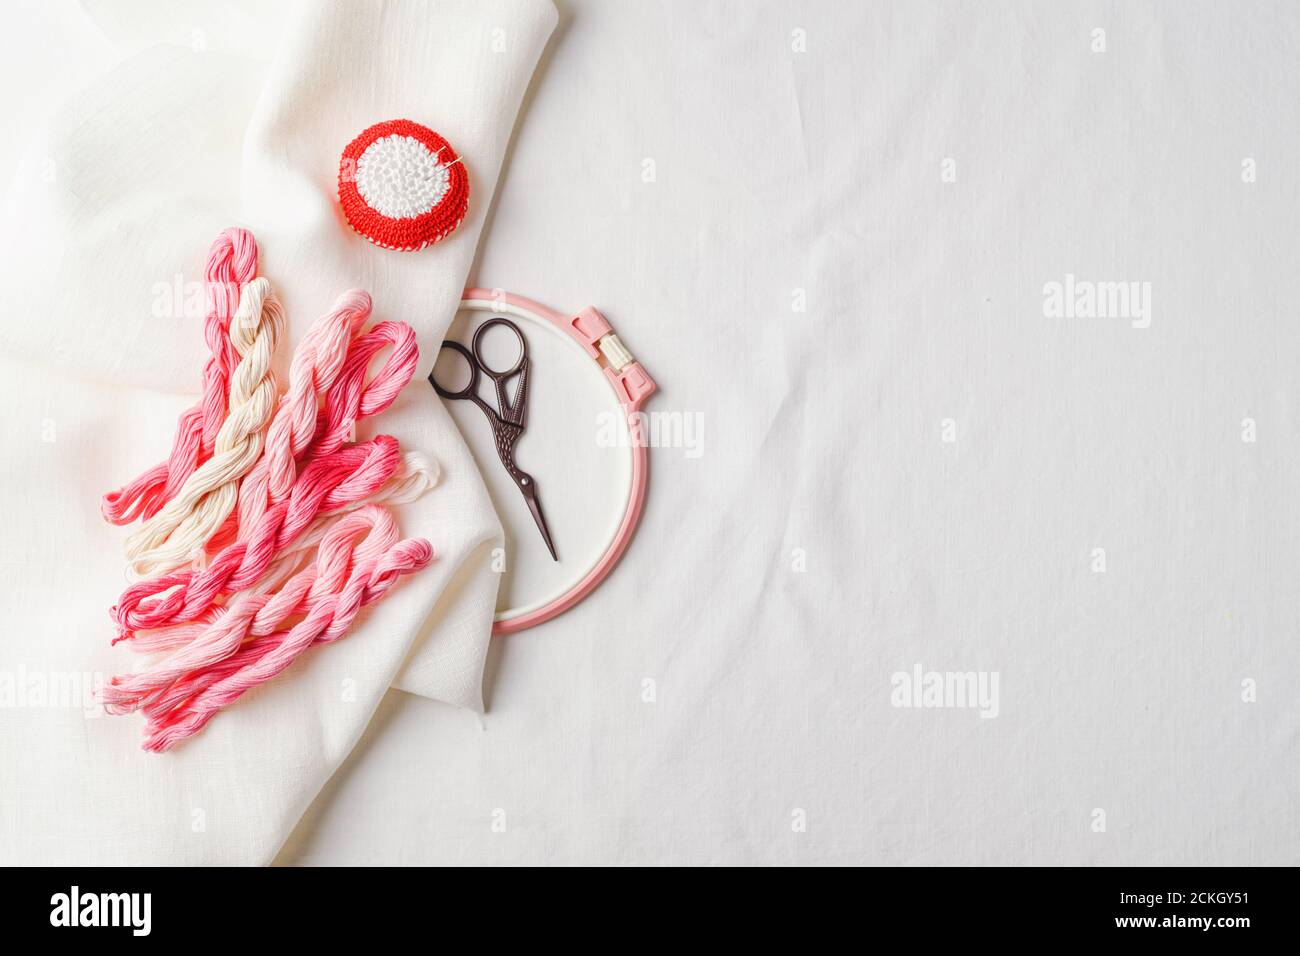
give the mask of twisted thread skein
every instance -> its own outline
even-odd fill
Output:
[[[315,437],[320,396],[333,385],[343,367],[351,341],[369,316],[371,309],[371,297],[362,290],[350,290],[339,297],[329,313],[317,320],[294,352],[290,370],[290,382],[266,434],[266,450],[239,487],[239,526],[251,528],[269,506],[281,500],[288,494],[296,475],[296,459]]]
[[[215,606],[197,616],[195,621],[135,632],[127,646],[139,653],[165,652],[187,645],[200,636],[213,623],[230,610],[241,596],[251,593],[263,593],[280,587],[284,581],[299,570],[304,560],[315,553],[324,536],[337,524],[341,515],[371,505],[404,503],[416,500],[437,481],[438,468],[421,454],[412,452],[403,454],[401,467],[377,492],[335,510],[319,514],[299,537],[287,547],[278,551],[271,565],[255,585],[233,598],[224,606]]]
[[[266,512],[246,539],[241,539],[221,550],[204,570],[180,569],[128,587],[111,613],[119,626],[119,640],[131,638],[134,631],[193,621],[221,596],[254,586],[270,564],[276,552],[292,544],[319,512],[339,508],[379,490],[401,464],[398,443],[392,436],[378,436],[373,440],[343,448],[329,456],[312,461],[299,477],[289,497]]]
[[[284,313],[267,280],[260,277],[245,285],[230,330],[231,341],[242,359],[231,374],[228,414],[216,435],[212,456],[190,475],[178,494],[126,541],[130,569],[139,576],[167,571],[200,557],[207,540],[219,529],[237,502],[239,479],[255,464],[263,449],[264,433],[276,404],[277,388],[272,365],[275,348],[284,326]]]
[[[316,562],[295,574],[277,592],[243,593],[190,643],[153,665],[146,671],[111,679],[104,691],[104,704],[110,712],[121,713],[138,708],[189,674],[216,674],[209,669],[234,655],[247,638],[274,634],[291,615],[304,613],[309,616],[328,598],[338,596],[350,575],[360,575],[375,600],[403,573],[424,565],[432,554],[426,541],[400,541],[397,529],[388,510],[371,504],[337,520],[321,540]],[[390,578],[379,571],[394,571]]]
[[[435,484],[438,476],[438,468],[420,453],[404,453],[397,471],[375,492],[340,507],[320,513],[306,529],[291,543],[278,551],[271,565],[255,587],[262,588],[274,587],[300,565],[305,554],[316,549],[323,537],[342,515],[372,504],[394,505],[414,501]]]
[[[240,297],[239,289],[256,276],[258,249],[253,236],[245,230],[234,228],[223,231],[211,244],[205,269],[207,308],[203,334],[211,354],[204,367],[202,398],[179,418],[169,459],[151,468],[117,491],[105,493],[101,501],[101,511],[106,520],[118,525],[130,523],[137,518],[150,518],[174,496],[201,461],[210,456],[218,430],[225,419],[229,374],[237,359],[229,335],[229,326]]]
[[[348,560],[347,549],[355,547],[353,560],[359,562],[373,559],[391,551],[398,534],[386,509],[370,506],[338,521],[322,541],[317,562],[296,574],[278,593],[240,598],[238,615],[228,613],[219,620],[222,627],[236,631],[239,636],[269,637],[290,617],[301,612],[302,603],[316,600],[337,589]],[[138,703],[154,719],[179,709],[185,700],[261,658],[264,653],[277,643],[278,639],[248,642],[237,654],[216,666],[183,673],[179,667],[170,674],[165,691],[154,692]],[[141,688],[140,675],[114,679],[114,708],[120,707],[124,701],[131,707],[132,683]],[[353,544],[358,533],[369,531],[361,547]],[[404,551],[426,542],[402,542]],[[424,549],[418,548],[408,556],[421,557]]]
[[[282,622],[291,616],[303,615],[298,623],[245,644],[239,652],[216,665],[174,685],[176,694],[160,695],[145,708],[147,720],[145,750],[163,751],[197,732],[220,711],[254,687],[280,674],[312,645],[332,642],[345,635],[360,609],[381,599],[404,575],[422,569],[434,558],[429,542],[418,539],[396,540],[395,528],[367,538],[354,557],[338,539],[350,537],[370,515],[364,510],[340,520],[339,535],[332,535],[322,542],[318,566],[303,573],[315,575],[298,607],[288,608],[288,602],[301,591],[302,583],[260,623],[266,628],[278,613]],[[383,509],[374,510],[391,526],[391,519]]]
[[[171,711],[162,720],[149,714],[144,749],[158,752],[166,750],[201,730],[214,716],[254,687],[279,675],[312,645],[332,642],[344,636],[360,610],[384,597],[401,576],[424,568],[434,557],[429,543],[421,539],[407,539],[396,546],[393,551],[371,562],[374,568],[360,567],[339,594],[329,596],[313,606],[304,619],[289,630],[279,632],[248,646],[246,652],[228,660],[238,668],[223,668],[217,674],[234,671],[187,700],[182,711]]]
[[[318,414],[314,439],[305,454],[322,455],[331,453],[351,437],[358,421],[386,410],[410,380],[418,360],[418,347],[413,329],[404,323],[386,321],[377,323],[363,335],[353,341],[340,374],[326,395],[325,404]],[[389,346],[392,350],[378,371],[368,381],[365,376],[372,359]]]

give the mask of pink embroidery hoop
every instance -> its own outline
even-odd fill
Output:
[[[656,390],[655,383],[622,343],[606,319],[592,306],[568,317],[529,299],[497,290],[474,288],[466,289],[459,307],[463,310],[493,312],[532,321],[560,335],[594,361],[613,390],[622,409],[629,434],[632,464],[623,517],[607,546],[576,583],[534,603],[496,613],[493,634],[514,634],[552,619],[580,602],[608,575],[631,541],[643,508],[648,478],[647,442],[639,413],[641,406]]]

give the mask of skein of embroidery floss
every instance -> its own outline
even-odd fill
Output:
[[[341,636],[362,605],[379,599],[401,575],[424,567],[433,556],[428,542],[417,540],[401,541],[391,514],[381,506],[367,505],[338,519],[322,537],[316,562],[299,572],[276,590],[243,592],[185,645],[140,673],[113,678],[104,690],[105,707],[115,713],[126,713],[155,698],[175,682],[188,678],[195,690],[201,682],[220,680],[228,690],[237,672],[211,671],[214,666],[234,655],[249,638],[276,634],[290,617],[301,615],[314,624],[284,632],[275,645],[265,648],[271,660],[243,658],[245,675],[236,697],[255,684],[277,675],[317,638],[333,639]],[[216,700],[222,692],[213,691],[207,699]],[[234,696],[217,705],[216,710],[233,700]]]
[[[359,290],[352,290],[339,297],[331,311],[314,324],[294,353],[291,365],[289,386],[267,431],[266,452],[246,476],[239,489],[239,524],[249,528],[267,508],[287,496],[297,473],[296,460],[316,436],[320,395],[332,387],[343,368],[350,344],[371,312],[370,296]]]
[[[104,693],[106,709],[116,714],[144,708],[150,721],[150,732],[169,725],[173,742],[196,731],[214,715],[252,687],[278,675],[314,643],[327,643],[344,635],[361,608],[382,598],[401,576],[425,567],[433,556],[428,542],[416,539],[401,540],[391,514],[381,506],[369,505],[339,519],[323,537],[316,559],[276,590],[242,595],[224,613],[204,628],[204,637],[167,656],[145,672],[112,678]]]
[[[259,277],[242,287],[240,303],[231,324],[230,338],[241,359],[231,374],[227,417],[216,434],[212,456],[191,474],[175,497],[127,539],[131,570],[139,576],[162,572],[195,560],[237,503],[239,479],[254,465],[263,451],[264,433],[277,402],[278,388],[272,365],[274,353],[285,324],[285,315],[268,281]]]
[[[396,505],[416,500],[437,482],[438,467],[419,453],[404,453],[402,467],[375,493],[350,504],[318,515],[296,541],[278,552],[267,570],[255,585],[240,594],[261,593],[279,588],[287,578],[301,569],[305,559],[315,554],[322,539],[342,515],[369,505],[381,504]],[[191,643],[234,602],[233,598],[225,605],[212,608],[199,615],[194,622],[135,632],[126,646],[138,653],[147,654],[173,650]]]
[[[145,749],[164,750],[197,732],[247,690],[280,674],[310,646],[337,640],[349,630],[362,608],[383,598],[400,579],[434,560],[429,541],[401,538],[384,502],[410,501],[434,484],[437,469],[419,454],[403,454],[392,436],[354,441],[357,422],[387,409],[412,377],[419,353],[411,327],[391,320],[363,328],[372,310],[369,296],[362,290],[346,291],[309,330],[290,359],[287,389],[282,391],[272,367],[288,321],[267,280],[256,276],[257,247],[250,234],[227,229],[208,253],[209,308],[203,331],[209,347],[202,399],[179,419],[170,457],[101,502],[106,519],[118,524],[145,518],[127,542],[133,572],[153,576],[128,587],[112,611],[122,639],[144,652],[163,654],[138,672],[112,679],[103,700],[110,713],[143,710],[147,720]]]
[[[242,542],[252,542],[251,556],[224,547],[208,569],[211,573],[238,560],[245,563],[228,590],[235,591],[251,585],[266,568],[274,551],[289,545],[317,509],[334,510],[377,492],[393,473],[397,463],[396,441],[383,435],[371,444],[375,451],[358,460],[355,444],[346,456],[336,454],[359,420],[387,409],[410,380],[419,357],[413,330],[403,323],[381,322],[351,342],[340,369],[325,395],[324,406],[317,414],[313,440],[299,453],[309,464],[310,480],[295,482],[288,498],[281,499],[268,511],[261,475],[274,465],[249,470],[254,484],[238,493],[245,504],[238,533]],[[129,638],[136,629],[183,621],[162,619],[164,601],[152,602],[145,608],[139,604],[162,588],[190,581],[185,571],[129,588],[113,612],[120,628],[119,639]],[[207,602],[191,605],[185,613],[200,613],[222,590],[207,591],[207,583],[199,583]],[[367,381],[365,377],[371,361],[385,348],[393,349],[379,370]],[[355,308],[344,307],[327,316],[343,315],[350,324]],[[285,431],[275,440],[292,442],[291,432]],[[164,513],[182,508],[180,497]],[[325,487],[331,479],[340,484],[338,488]],[[368,296],[361,305],[368,311]],[[299,413],[289,406],[288,415]]]
[[[225,420],[229,375],[237,360],[229,334],[230,323],[240,298],[240,289],[257,275],[258,247],[250,232],[232,227],[223,231],[211,245],[205,269],[207,308],[203,334],[211,354],[203,370],[202,399],[179,418],[169,458],[145,472],[122,488],[104,495],[100,504],[104,518],[114,524],[127,524],[139,518],[149,519],[174,496],[199,464],[211,456],[218,431]]]
[[[243,652],[227,660],[230,665],[212,673],[215,678],[164,715],[156,710],[150,710],[145,749],[162,751],[199,731],[207,722],[253,687],[280,674],[313,644],[328,643],[345,636],[361,608],[383,598],[402,576],[424,568],[434,557],[428,541],[410,539],[387,546],[382,552],[347,564],[347,574],[339,571],[313,582],[312,591],[322,580],[327,585],[309,602],[302,619],[291,627],[244,646]],[[322,542],[322,564],[328,559],[327,542]]]
[[[112,613],[119,626],[119,639],[129,639],[136,630],[150,629],[194,620],[222,596],[256,585],[277,552],[293,543],[320,511],[336,509],[378,491],[395,472],[401,461],[396,438],[381,435],[370,441],[346,447],[313,461],[305,468],[287,499],[266,512],[246,537],[223,548],[203,570],[181,569],[129,586]]]

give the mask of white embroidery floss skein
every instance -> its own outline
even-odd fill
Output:
[[[200,559],[207,542],[226,520],[237,503],[239,480],[255,465],[264,447],[264,435],[278,402],[278,387],[272,367],[274,352],[285,325],[285,314],[267,279],[257,278],[246,284],[230,328],[231,341],[242,359],[230,376],[229,412],[214,442],[214,455],[190,475],[183,488],[168,504],[128,538],[126,548],[129,569],[137,578],[158,574]]]

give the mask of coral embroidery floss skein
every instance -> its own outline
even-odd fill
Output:
[[[319,394],[328,392],[344,366],[350,344],[370,314],[371,302],[369,295],[360,290],[350,290],[337,299],[332,310],[315,323],[295,351],[291,362],[289,385],[267,430],[265,451],[262,457],[245,477],[239,488],[239,526],[250,528],[267,508],[287,495],[296,476],[296,459],[313,439],[317,429]]]
[[[439,241],[456,229],[466,214],[468,199],[468,176],[463,162],[446,140],[433,130],[409,120],[399,119],[375,124],[362,132],[344,150],[340,159],[338,194],[345,217],[353,229],[379,247],[413,252]]]
[[[341,508],[379,491],[402,465],[397,440],[382,434],[369,441],[349,446],[311,461],[299,476],[288,498],[264,513],[246,537],[223,548],[201,572],[182,568],[129,586],[110,613],[119,625],[119,639],[130,640],[136,630],[146,630],[192,621],[211,607],[219,598],[254,586],[271,565],[275,555],[292,545],[308,528],[318,513]]]
[[[416,539],[401,541],[391,514],[382,506],[368,505],[336,521],[322,538],[315,562],[297,573],[277,591],[244,592],[204,627],[191,629],[191,640],[143,672],[113,678],[104,689],[104,704],[111,713],[125,713],[157,700],[171,685],[184,680],[193,690],[229,675],[217,666],[239,652],[247,639],[272,635],[291,626],[290,618],[297,614],[318,619],[312,629],[296,631],[295,640],[277,651],[280,666],[257,672],[263,675],[245,684],[244,689],[277,675],[315,640],[333,640],[343,634],[363,603],[372,603],[384,595],[401,575],[424,567],[433,558],[429,542]],[[256,662],[245,653],[237,666]],[[344,589],[347,580],[354,582],[350,590]]]

